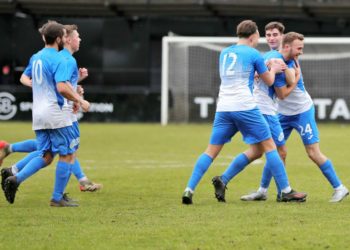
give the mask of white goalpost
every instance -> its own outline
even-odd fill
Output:
[[[162,42],[162,78],[161,101],[161,124],[166,125],[170,122],[182,123],[195,122],[211,122],[215,111],[215,105],[220,83],[218,68],[219,55],[221,50],[237,41],[236,37],[197,37],[165,36]],[[348,86],[350,81],[350,38],[323,38],[305,37],[304,55],[300,56],[300,61],[306,88],[313,98],[317,111],[317,120],[331,120],[350,121],[350,114],[348,106],[350,102],[350,91]],[[260,38],[258,50],[265,53],[269,49],[264,38]]]

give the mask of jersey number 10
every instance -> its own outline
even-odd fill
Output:
[[[35,60],[33,61],[32,70],[32,76],[33,84],[35,83],[40,85],[42,82],[42,61],[40,60]]]

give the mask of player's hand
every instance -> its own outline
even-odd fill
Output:
[[[84,92],[84,87],[83,89],[82,85],[77,85],[77,93],[81,96],[83,96]]]
[[[80,103],[81,107],[84,112],[87,112],[88,111],[90,107],[90,103],[88,101],[84,100],[83,99]]]
[[[88,77],[88,70],[85,68],[79,68],[79,81],[81,81]]]
[[[80,105],[78,102],[74,102],[73,105],[73,113],[76,114],[77,114],[80,109],[81,106]]]
[[[285,63],[277,62],[273,61],[271,64],[271,70],[275,72],[276,73],[280,73],[284,71],[287,67]]]

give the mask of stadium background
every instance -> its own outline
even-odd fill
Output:
[[[1,70],[0,93],[9,93],[13,96],[0,94],[0,117],[4,120],[31,120],[30,108],[31,94],[30,90],[20,85],[19,78],[31,55],[42,47],[42,42],[37,30],[40,25],[50,19],[65,23],[74,23],[78,25],[82,40],[80,51],[75,55],[79,65],[89,69],[89,78],[83,82],[86,92],[86,98],[94,103],[92,112],[84,115],[83,121],[111,121],[160,122],[161,58],[162,37],[171,33],[183,36],[233,36],[237,24],[244,19],[252,19],[258,23],[262,35],[265,23],[274,20],[283,21],[288,31],[294,30],[311,37],[350,37],[350,2],[337,0],[238,0],[234,1],[220,0],[170,0],[166,1],[154,0],[135,1],[119,0],[86,0],[82,1],[54,0],[0,0],[0,62]],[[323,88],[314,87],[312,94],[316,93]],[[344,92],[348,100],[348,90]]]

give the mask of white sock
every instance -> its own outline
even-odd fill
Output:
[[[184,192],[189,191],[193,194],[194,192],[191,188],[187,187],[186,188]]]
[[[263,193],[266,194],[268,190],[267,188],[259,187],[258,191],[259,193]]]
[[[333,189],[336,191],[344,188],[343,184],[341,184],[341,185]]]
[[[16,165],[14,165],[11,167],[11,171],[13,175],[17,174],[18,172],[18,167],[17,169]]]
[[[292,189],[291,188],[290,186],[287,187],[281,190],[283,193],[290,193]]]
[[[83,177],[78,180],[79,182],[80,183],[86,181],[88,181],[88,178],[85,176]]]

